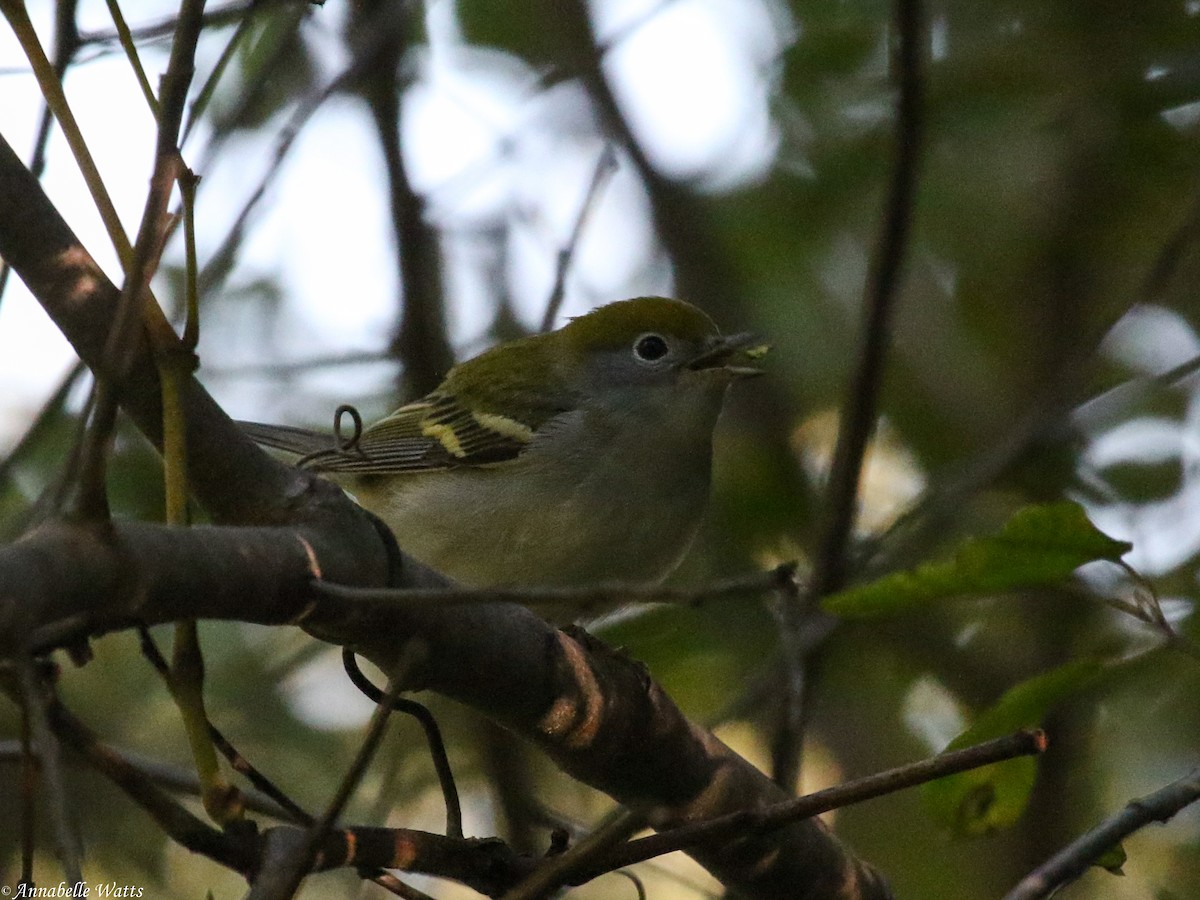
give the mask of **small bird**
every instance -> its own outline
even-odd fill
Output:
[[[357,499],[392,528],[403,551],[467,587],[569,586],[612,582],[656,584],[674,570],[695,537],[709,495],[713,433],[728,385],[759,370],[730,363],[755,341],[750,334],[722,336],[707,314],[683,300],[642,297],[601,306],[555,331],[508,341],[454,367],[435,390],[364,429],[358,439],[339,449],[329,436],[292,427],[241,423],[259,444],[304,455],[299,464],[317,472],[365,477],[352,487]]]

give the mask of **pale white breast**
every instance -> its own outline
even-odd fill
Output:
[[[463,584],[475,586],[566,585],[611,582],[657,582],[673,570],[693,540],[707,502],[711,466],[711,433],[722,399],[717,395],[700,404],[683,402],[654,412],[659,421],[630,428],[629,413],[618,417],[594,410],[569,413],[544,429],[518,459],[491,469],[454,469],[432,476],[395,480],[386,496],[362,496],[363,502],[391,526],[403,550]],[[653,428],[661,439],[647,443],[645,427]]]

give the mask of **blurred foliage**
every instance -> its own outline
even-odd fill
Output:
[[[986,4],[946,1],[928,4],[926,126],[915,216],[880,410],[888,430],[867,459],[851,596],[876,595],[892,605],[872,620],[840,623],[813,653],[803,788],[816,788],[1016,727],[1044,723],[1051,740],[1047,756],[943,782],[836,812],[834,827],[908,899],[995,897],[1082,830],[1193,766],[1200,737],[1200,667],[1186,653],[1158,652],[1164,633],[1113,607],[1141,590],[1124,578],[1067,577],[1080,563],[1122,553],[1151,582],[1182,645],[1200,638],[1194,614],[1200,533],[1199,377],[1190,370],[1155,378],[1200,351],[1200,4],[1012,0]],[[747,124],[670,181],[623,157],[566,284],[567,310],[681,284],[729,330],[755,329],[770,339],[769,377],[735,390],[719,436],[711,517],[676,580],[691,584],[792,559],[811,565],[836,410],[857,360],[862,294],[893,159],[890,5],[876,0],[648,0],[643,4],[599,0],[588,7],[615,84],[701,83],[688,52],[693,16],[708,17],[741,64],[744,121],[763,103],[769,132],[754,146],[738,144]],[[445,253],[452,338],[465,354],[487,343],[498,308],[507,329],[538,321],[552,268],[603,140],[615,137],[574,80],[577,3],[431,3],[424,44],[409,48],[402,113],[415,116],[423,92],[443,90],[462,130],[443,135],[438,170],[411,131],[401,130]],[[220,295],[205,297],[202,376],[222,400],[270,421],[325,422],[337,401],[382,409],[388,378],[365,379],[355,367],[291,364],[369,345],[342,340],[359,274],[337,256],[337,232],[383,227],[384,215],[325,222],[320,255],[346,282],[319,310],[294,304],[296,248],[282,242],[276,269],[247,261],[257,230],[279,229],[350,156],[334,151],[288,183],[289,160],[268,163],[287,120],[302,125],[298,142],[348,121],[301,115],[353,60],[338,5],[256,3],[205,119],[200,218],[221,223],[252,210],[220,261]],[[242,751],[310,809],[320,808],[355,751],[366,709],[301,633],[217,624],[203,628],[213,718]],[[779,636],[767,603],[745,600],[693,609],[652,609],[602,624],[600,634],[645,662],[683,707],[766,767],[781,700]],[[95,641],[96,659],[63,675],[63,699],[110,742],[185,767],[186,751],[168,697],[126,634]],[[71,767],[70,782],[94,875],[168,886],[172,895],[239,895],[238,879],[167,846],[145,817],[91,772]],[[1200,896],[1200,820],[1194,810],[1125,842],[1124,879],[1091,870],[1062,897]],[[430,765],[415,727],[398,723],[367,784],[346,820],[436,828],[440,818]],[[81,403],[60,396],[7,465],[0,488],[0,532],[10,539],[30,522],[32,503],[63,471]],[[466,801],[469,833],[494,834],[505,803],[472,714],[433,698]],[[122,516],[160,517],[161,471],[144,442],[122,431],[109,472],[113,504]],[[986,558],[989,577],[966,584],[960,560],[934,570],[972,535],[993,534],[1077,501],[1091,519],[1035,524],[1036,577],[1013,576],[1013,546],[984,536],[967,545]],[[610,804],[518,749],[535,794],[527,804],[588,824]],[[674,860],[646,869],[653,897],[700,897],[712,884]],[[931,571],[947,593],[977,595],[951,603],[899,604],[898,577],[928,595]],[[705,117],[720,98],[677,94],[673,116]],[[305,896],[346,896],[353,875],[314,877]],[[1083,541],[1045,570],[1045,538],[1066,533]],[[16,777],[0,777],[0,821],[17,822]],[[12,882],[16,829],[1,829],[0,880]],[[213,28],[199,58],[211,66],[235,31]],[[632,135],[654,149],[652,130],[630,113]],[[0,706],[0,733],[16,735],[15,711]],[[491,140],[487,153],[464,150],[477,131]],[[362,327],[388,335],[400,312]],[[202,231],[202,260],[225,239]],[[607,879],[577,896],[613,896]],[[617,64],[641,40],[652,53]],[[442,885],[425,886],[442,898],[467,895]],[[942,824],[976,836],[949,838]]]
[[[931,816],[960,836],[976,836],[1013,825],[1024,811],[1036,777],[1037,762],[1034,758],[1022,757],[941,779],[924,786],[923,795]],[[1100,663],[1089,660],[1077,660],[1009,688],[996,704],[979,715],[971,726],[952,741],[946,749],[958,749],[1019,730],[1039,727],[1053,706],[1092,684],[1103,669]]]

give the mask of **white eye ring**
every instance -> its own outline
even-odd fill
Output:
[[[668,355],[670,351],[670,346],[664,337],[656,333],[646,333],[637,338],[633,346],[633,354],[638,361],[645,363],[657,363]]]

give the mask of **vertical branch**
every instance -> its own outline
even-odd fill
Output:
[[[649,198],[655,230],[675,268],[677,295],[701,306],[720,320],[732,311],[731,300],[740,294],[739,278],[719,237],[711,226],[709,218],[688,187],[664,176],[654,168],[624,115],[603,70],[602,61],[604,48],[598,45],[592,30],[588,4],[582,0],[566,2],[545,2],[546,16],[558,24],[564,68],[579,77],[595,105],[601,126],[608,137],[624,151],[645,186]]]
[[[789,792],[794,792],[800,777],[806,714],[809,675],[808,656],[814,642],[806,640],[806,626],[815,625],[813,594],[801,591],[795,580],[789,580],[777,593],[771,608],[776,620],[782,659],[782,699],[779,717],[775,724],[771,742],[772,780]]]
[[[857,368],[851,380],[841,414],[839,435],[828,479],[825,507],[825,523],[815,562],[811,590],[818,597],[839,589],[846,581],[848,543],[855,519],[859,485],[865,453],[875,426],[886,353],[890,342],[894,302],[899,291],[901,270],[905,258],[915,202],[922,126],[923,82],[922,47],[924,32],[920,0],[896,0],[894,11],[896,44],[893,71],[899,86],[895,127],[895,153],[887,201],[864,291],[865,316]]]
[[[414,191],[405,168],[400,140],[401,96],[404,84],[399,74],[405,51],[415,27],[411,17],[421,15],[421,4],[392,3],[381,0],[362,0],[352,6],[351,38],[356,44],[358,90],[367,102],[374,121],[387,172],[389,201],[396,240],[403,305],[399,326],[390,347],[402,362],[404,386],[409,395],[422,395],[435,388],[453,363],[453,352],[446,334],[441,253],[437,234],[425,220],[425,201]]]
[[[596,203],[602,188],[616,169],[617,163],[614,147],[611,143],[606,143],[598,159],[569,237],[557,254],[555,278],[541,324],[541,331],[546,332],[552,329],[564,299],[566,279],[575,253],[590,214]]]
[[[30,700],[27,696],[26,702],[20,705],[20,727],[19,736],[21,756],[20,815],[21,849],[21,866],[20,885],[34,885],[33,867],[36,830],[35,820],[36,810],[37,763],[35,759],[32,738]]]
[[[117,0],[106,0],[119,42],[134,74],[147,105],[153,115],[157,118],[159,114],[159,104],[145,71],[141,63],[134,40]]]
[[[55,835],[56,846],[66,879],[71,885],[82,881],[79,845],[69,820],[67,794],[63,780],[59,757],[59,745],[48,724],[44,694],[33,660],[24,656],[16,661],[23,711],[28,720],[30,734],[38,749],[45,796]]]
[[[892,74],[898,85],[894,159],[886,204],[864,290],[865,313],[857,367],[849,385],[841,413],[838,439],[826,487],[823,523],[807,598],[783,595],[782,604],[794,607],[781,615],[781,641],[784,648],[782,710],[773,743],[774,780],[790,788],[799,774],[805,723],[817,664],[812,647],[800,649],[799,624],[815,610],[815,600],[842,587],[847,579],[850,539],[857,512],[859,487],[867,447],[874,431],[894,309],[913,218],[923,120],[923,70],[922,51],[925,32],[920,0],[896,0],[893,12],[895,51]]]
[[[319,843],[331,829],[361,781],[382,740],[395,701],[404,688],[406,679],[424,651],[424,646],[409,641],[401,651],[400,657],[383,697],[379,699],[355,758],[346,772],[335,794],[320,817],[309,827],[302,842],[281,864],[267,868],[253,886],[249,895],[250,900],[284,900],[294,895],[303,879],[312,869]]]

